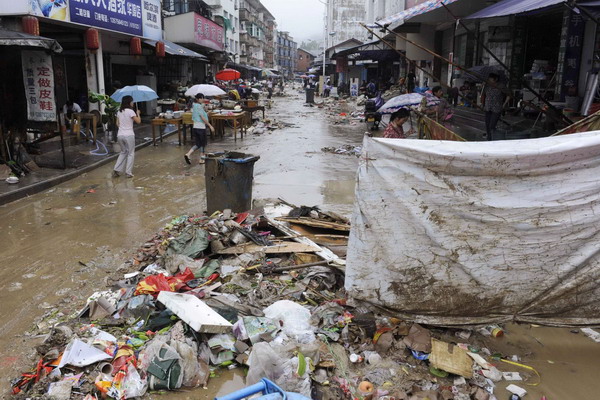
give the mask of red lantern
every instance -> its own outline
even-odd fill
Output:
[[[166,56],[165,46],[164,42],[160,41],[158,41],[157,43],[156,41],[155,51],[156,57],[162,58]]]
[[[99,41],[99,34],[98,30],[93,28],[88,28],[85,35],[86,41],[86,45],[87,49],[93,51],[98,50],[100,46]]]
[[[30,16],[26,16],[22,18],[22,28],[24,32],[32,35],[39,36],[40,34],[39,21],[37,17]]]
[[[138,37],[132,37],[130,41],[130,54],[135,56],[139,56],[142,55],[141,39]]]

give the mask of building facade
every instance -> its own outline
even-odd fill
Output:
[[[308,71],[315,59],[315,56],[309,52],[299,47],[296,54],[296,63],[294,72],[301,73],[305,73]]]
[[[240,52],[240,34],[239,5],[237,0],[205,0],[210,7],[214,16],[214,20],[224,27],[224,47],[227,54],[232,62],[237,63],[239,62]]]
[[[328,0],[326,5],[325,48],[326,49],[351,39],[356,39],[362,42],[367,41],[367,31],[359,24],[366,21],[365,14],[366,2],[371,0]],[[402,3],[404,1],[397,1]]]
[[[273,68],[273,57],[272,53],[274,52],[273,39],[275,24],[275,18],[259,0],[239,0],[240,36],[240,63],[246,64],[254,67],[265,68]]]
[[[289,32],[278,32],[277,38],[278,69],[285,77],[290,78],[296,70],[297,48],[297,44],[290,35]]]

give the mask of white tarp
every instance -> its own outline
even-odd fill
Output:
[[[586,133],[538,139],[494,142],[461,142],[366,138],[357,179],[355,207],[349,244],[345,285],[350,296],[393,309],[400,315],[424,323],[454,325],[510,320],[557,325],[600,324],[600,131]]]

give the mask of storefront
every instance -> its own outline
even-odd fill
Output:
[[[219,69],[227,62],[228,58],[225,51],[224,42],[225,32],[223,27],[212,21],[194,12],[186,13],[164,18],[165,32],[165,38],[169,40],[199,53],[207,57],[210,61],[211,70],[206,72],[207,77],[210,73],[213,77]],[[194,77],[195,83],[199,81]]]

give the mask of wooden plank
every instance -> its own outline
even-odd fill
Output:
[[[350,225],[332,222],[327,221],[317,220],[313,218],[301,217],[297,218],[289,217],[280,217],[275,220],[314,227],[349,232],[350,230]]]
[[[217,252],[216,254],[225,255],[263,252],[267,254],[297,253],[307,252],[310,253],[318,252],[322,249],[313,245],[295,242],[282,242],[271,246],[260,246],[253,243],[248,243],[224,249]]]
[[[291,209],[291,207],[284,205],[268,205],[264,207],[265,212],[265,216],[269,224],[285,234],[291,236],[298,235],[298,233],[285,224],[274,219],[288,214]],[[316,254],[324,259],[332,262],[343,272],[346,262],[328,249],[326,248],[321,248]],[[313,241],[305,237],[299,237],[294,239],[297,242],[317,246]]]

